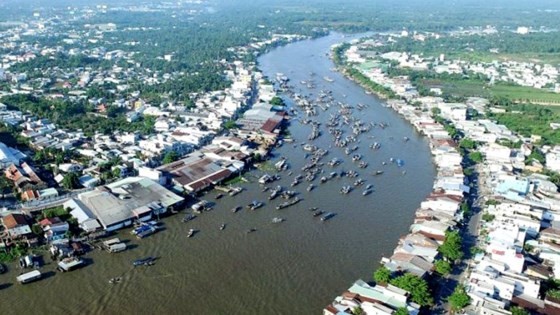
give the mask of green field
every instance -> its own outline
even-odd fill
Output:
[[[489,63],[495,61],[501,61],[499,62],[510,61],[525,62],[544,63],[554,65],[560,64],[560,54],[556,53],[533,53],[529,52],[525,53],[512,53],[508,54],[504,53],[493,53],[485,51],[453,52],[442,50],[440,53],[445,55],[446,60],[455,60],[459,59],[471,62],[476,62]],[[433,54],[434,57],[438,57],[438,54]]]
[[[426,88],[441,88],[444,93],[460,97],[469,97],[473,96],[489,98],[495,97],[505,97],[516,102],[543,103],[560,104],[560,94],[555,93],[542,89],[538,89],[530,87],[517,86],[501,84],[490,86],[485,82],[477,80],[430,79],[426,79],[421,81]]]

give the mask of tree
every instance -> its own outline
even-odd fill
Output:
[[[113,178],[120,178],[121,176],[121,169],[118,167],[116,167],[111,171]]]
[[[478,152],[472,152],[467,156],[475,163],[479,163],[483,161],[483,157],[482,153]]]
[[[551,297],[555,299],[560,299],[560,289],[551,289],[553,290],[549,290],[546,294],[547,297]]]
[[[270,104],[278,106],[285,106],[285,104],[282,98],[281,98],[277,96],[276,96],[271,99]]]
[[[0,193],[2,194],[2,198],[4,198],[5,194],[10,192],[12,190],[13,186],[12,182],[11,182],[4,176],[0,176]]]
[[[471,150],[476,148],[476,142],[469,138],[464,138],[460,141],[459,146],[462,148],[467,150]]]
[[[516,306],[514,306],[510,308],[512,315],[529,315],[530,313],[526,310],[523,308]]]
[[[391,280],[390,283],[395,286],[407,291],[410,292],[411,297],[412,301],[422,306],[430,306],[434,304],[434,301],[427,282],[419,277],[410,273],[406,273],[403,275],[398,277]]]
[[[390,281],[391,277],[391,272],[387,267],[383,266],[382,266],[374,272],[374,276],[373,276],[376,283],[384,285],[388,283]]]
[[[440,274],[441,275],[446,275],[450,273],[452,269],[451,264],[448,262],[444,260],[436,260],[434,264],[436,272]]]
[[[233,120],[229,120],[225,122],[224,121],[223,127],[224,125],[224,128],[229,130],[230,129],[236,128],[237,126],[236,122]]]
[[[407,309],[408,308],[403,307],[398,308],[395,312],[394,315],[408,315],[409,313]]]
[[[173,151],[170,151],[166,153],[162,161],[163,164],[168,164],[178,160],[179,158],[179,156],[177,152]]]
[[[63,178],[62,183],[63,187],[69,190],[78,188],[80,186],[78,174],[77,174],[73,172],[69,172],[71,173],[67,173]]]
[[[463,257],[462,244],[462,240],[460,235],[458,231],[453,231],[449,232],[446,232],[446,237],[444,243],[437,249],[443,256],[445,258],[451,261],[455,261],[460,259]]]
[[[451,307],[451,310],[454,312],[458,311],[462,309],[470,303],[470,297],[462,286],[457,286],[452,294],[448,297],[448,301]]]
[[[490,222],[494,220],[495,219],[495,215],[485,212],[484,214],[483,212],[482,219],[483,221]]]
[[[357,315],[361,315],[365,312],[363,310],[360,306],[356,306],[356,307],[352,309],[352,314]]]
[[[460,208],[461,210],[464,215],[469,215],[471,211],[471,207],[470,206],[467,202],[462,202]]]

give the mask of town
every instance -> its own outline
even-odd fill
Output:
[[[504,106],[492,105],[489,99],[468,96],[463,102],[450,102],[439,96],[422,96],[407,76],[391,77],[383,64],[392,61],[397,61],[397,67],[424,71],[449,72],[452,67],[461,73],[465,69],[452,61],[434,67],[405,52],[374,53],[392,37],[407,36],[407,34],[393,34],[379,38],[361,40],[343,48],[333,47],[333,54],[349,76],[369,89],[390,97],[386,104],[399,113],[429,140],[434,162],[438,172],[432,192],[418,208],[409,234],[402,237],[392,255],[381,260],[382,267],[374,273],[375,285],[359,280],[324,310],[324,314],[357,314],[358,309],[367,314],[418,314],[422,307],[434,307],[434,300],[425,294],[428,286],[437,290],[434,294],[444,294],[445,290],[453,290],[448,299],[448,310],[456,312],[462,310],[470,314],[521,314],[527,310],[548,314],[557,314],[559,293],[557,285],[559,266],[556,245],[559,236],[556,216],[560,202],[557,183],[553,177],[558,170],[558,146],[543,144],[541,135],[523,136],[492,120],[484,118],[487,113],[504,111]],[[516,81],[516,72],[528,64],[506,62],[499,65],[508,75],[504,77],[494,73],[493,66],[484,70],[468,66],[473,73],[483,73],[496,80],[509,80],[524,86],[527,82]],[[531,65],[530,69],[546,69],[528,83],[539,88],[556,80],[556,69],[548,65]],[[456,288],[446,288],[450,278],[457,283]]]
[[[560,218],[560,85],[556,9],[539,4],[470,8],[424,0],[421,5],[404,1],[299,1],[181,0],[175,2],[119,0],[113,2],[20,0],[0,4],[0,289],[11,300],[0,311],[9,314],[39,310],[43,312],[94,313],[308,313],[322,310],[323,314],[560,314]]]
[[[38,13],[32,23],[15,25],[1,33],[3,44],[9,51],[1,56],[2,64],[0,79],[3,83],[0,117],[5,143],[0,143],[2,176],[2,243],[1,261],[11,262],[18,258],[21,267],[40,267],[40,260],[32,252],[49,252],[64,272],[85,264],[79,256],[89,247],[98,247],[113,252],[127,249],[120,240],[98,241],[102,237],[125,227],[131,227],[139,239],[159,231],[159,223],[154,219],[174,213],[196,202],[198,194],[242,174],[249,166],[265,157],[282,137],[280,131],[285,128],[289,117],[282,99],[278,97],[272,83],[256,68],[254,61],[246,62],[247,56],[280,44],[305,39],[305,35],[275,34],[261,40],[255,39],[249,45],[228,48],[232,55],[232,61],[219,60],[223,78],[229,82],[227,88],[189,94],[187,102],[143,96],[133,85],[141,81],[149,86],[171,82],[189,74],[176,72],[165,73],[134,63],[134,52],[106,49],[103,44],[120,26],[115,23],[85,25],[82,31],[68,28],[55,17],[42,18]],[[89,60],[89,66],[76,62],[76,67],[42,66],[28,71],[16,71],[19,65],[55,58]],[[47,112],[54,110],[59,115],[77,115],[90,120],[91,126],[59,125],[48,118]],[[62,31],[64,47],[57,42],[43,45],[30,45],[24,40],[28,36],[46,35],[54,31]],[[108,7],[101,5],[94,10],[84,9],[69,12],[75,20],[106,12]],[[18,276],[18,282],[26,283],[42,277],[38,269]],[[158,61],[171,62],[173,54],[155,57]],[[84,112],[77,107],[90,107],[92,112]],[[123,129],[116,129],[115,123],[120,123]],[[135,33],[143,30],[124,29]]]

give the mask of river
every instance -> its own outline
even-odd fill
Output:
[[[435,172],[427,143],[405,120],[383,105],[381,100],[365,93],[362,88],[331,70],[333,64],[326,55],[331,45],[348,39],[337,33],[319,39],[302,41],[277,48],[259,58],[259,66],[266,76],[274,79],[278,71],[288,76],[301,94],[317,94],[320,89],[331,90],[336,100],[354,105],[358,103],[369,104],[368,108],[358,113],[363,121],[384,122],[389,126],[384,129],[376,128],[361,137],[358,151],[370,165],[366,170],[359,170],[342,149],[332,146],[332,136],[325,131],[314,143],[330,152],[325,158],[339,157],[346,160],[337,170],[354,168],[374,187],[374,193],[362,197],[361,188],[345,196],[339,193],[341,186],[352,183],[352,179],[336,178],[324,184],[316,182],[317,188],[307,193],[305,181],[296,187],[304,201],[283,210],[273,209],[281,200],[268,201],[257,181],[241,184],[247,190],[234,197],[226,196],[218,201],[214,210],[202,214],[189,223],[181,223],[182,214],[163,219],[165,230],[140,241],[131,238],[127,229],[117,236],[130,240],[130,250],[116,254],[96,251],[86,254],[89,264],[80,270],[62,274],[53,274],[54,262],[42,267],[49,276],[33,284],[21,285],[14,283],[18,270],[12,266],[9,273],[0,275],[0,314],[48,313],[117,314],[318,314],[325,305],[359,278],[369,280],[381,257],[392,253],[399,237],[405,233],[412,222],[415,209],[431,190]],[[293,120],[289,129],[297,145],[287,144],[274,151],[274,158],[287,157],[295,176],[306,162],[300,143],[305,142],[312,128]],[[235,205],[245,205],[255,199],[266,201],[265,207],[254,211],[243,210],[234,214],[229,210]],[[337,216],[325,223],[311,216],[310,207],[336,212]],[[148,255],[160,257],[152,267],[132,267],[131,261]],[[310,79],[311,71],[315,73],[316,90],[309,90],[296,83]],[[381,165],[392,157],[401,159],[406,163],[401,169],[394,164]],[[289,186],[292,179],[283,171],[281,180],[273,185]],[[201,230],[192,238],[186,238],[186,231],[192,227]],[[367,147],[373,140],[382,144],[381,149],[374,151]],[[326,121],[330,112],[320,111],[315,120]],[[122,282],[112,285],[108,284],[108,278],[122,276]],[[271,219],[277,215],[287,220],[280,224],[272,224]],[[246,176],[255,179],[262,173],[254,170]],[[379,176],[370,175],[377,168],[385,172]],[[205,198],[212,201],[217,192],[210,192]],[[228,224],[224,231],[218,230],[222,221]],[[248,234],[244,232],[253,226],[258,231]],[[323,80],[324,75],[335,80],[331,83]],[[404,143],[403,136],[411,139]]]

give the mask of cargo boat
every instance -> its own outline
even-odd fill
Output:
[[[32,282],[37,280],[41,278],[42,276],[41,272],[38,270],[33,270],[33,271],[22,274],[16,277],[17,281],[22,284],[24,284]]]

